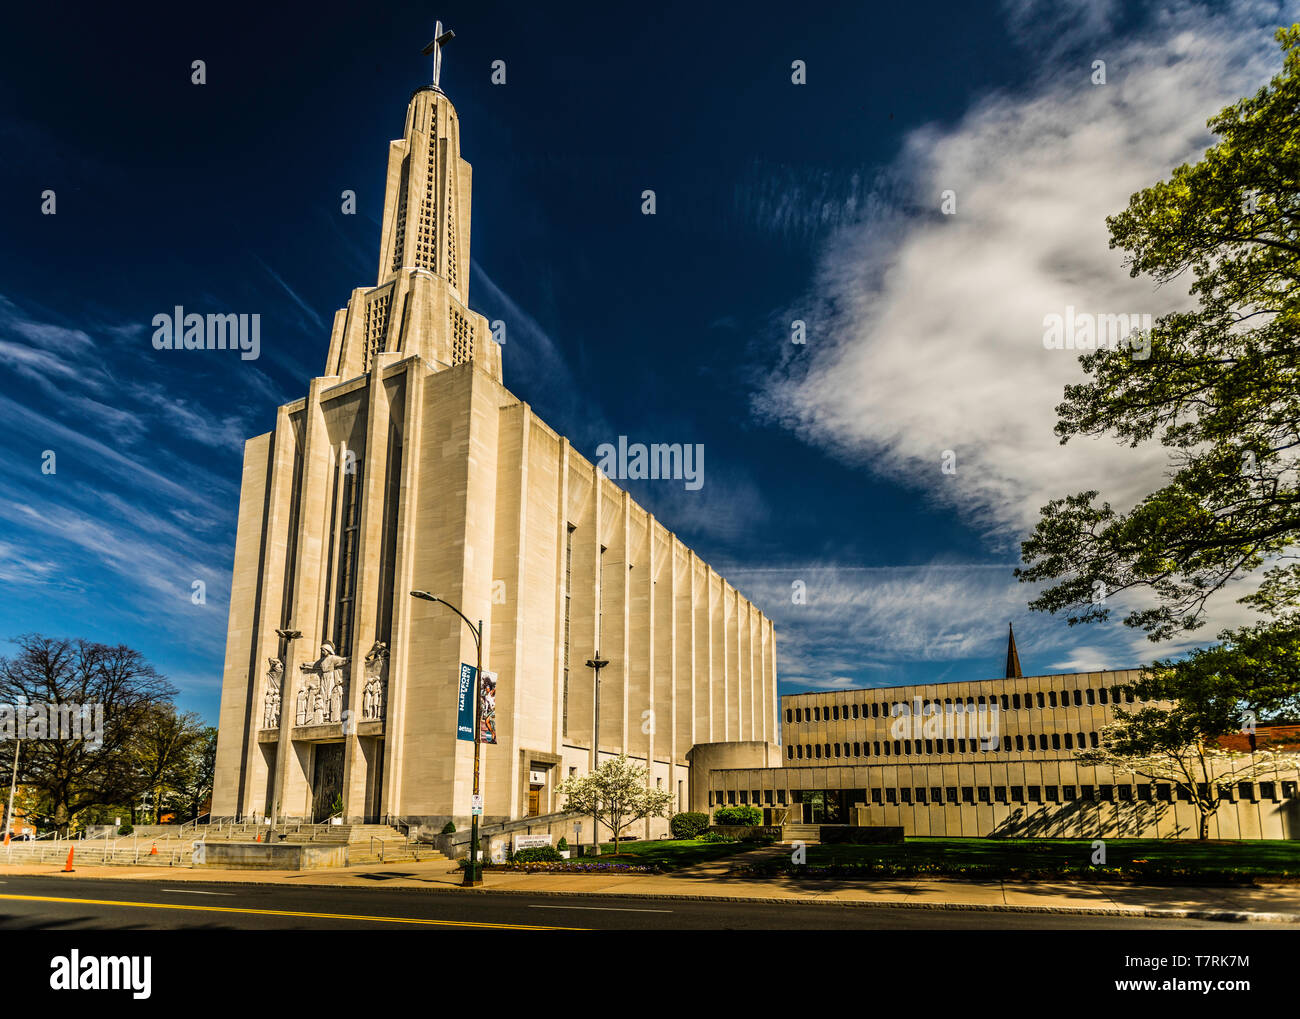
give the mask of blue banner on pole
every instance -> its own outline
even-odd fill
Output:
[[[460,669],[458,711],[458,724],[457,739],[472,742],[474,738],[474,723],[475,707],[473,695],[476,670],[475,666],[462,663]]]

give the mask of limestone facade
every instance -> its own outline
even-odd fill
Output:
[[[410,97],[403,137],[390,146],[377,285],[357,289],[334,318],[324,375],[310,381],[306,397],[278,408],[274,430],[245,444],[212,812],[214,816],[317,820],[340,812],[348,822],[469,823],[473,743],[456,740],[459,665],[476,661],[473,634],[450,609],[410,597],[413,588],[429,591],[484,625],[484,669],[497,675],[497,744],[483,747],[484,823],[556,811],[558,782],[622,751],[649,767],[651,782],[675,792],[682,810],[689,795],[688,749],[695,743],[741,740],[777,745],[775,633],[772,622],[504,387],[501,350],[483,317],[468,308],[471,167],[459,155],[459,118],[444,92],[428,85]],[[598,739],[595,734],[593,672],[584,664],[597,650],[610,664],[601,671]]]

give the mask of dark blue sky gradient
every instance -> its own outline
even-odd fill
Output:
[[[462,154],[474,167],[472,306],[511,329],[504,353],[505,384],[588,456],[621,433],[640,441],[704,443],[708,513],[677,485],[632,482],[633,495],[777,620],[779,641],[797,624],[761,597],[757,578],[819,568],[1015,563],[1015,547],[999,547],[915,490],[829,456],[752,411],[753,392],[789,349],[789,325],[809,289],[819,250],[851,197],[866,200],[910,129],[958,119],[978,94],[1021,88],[1029,71],[994,4],[625,5],[402,4],[137,7],[21,5],[6,12],[0,96],[0,291],[9,335],[76,366],[88,359],[106,366],[94,407],[66,397],[77,388],[46,367],[1,374],[8,571],[0,573],[0,637],[31,630],[125,642],[141,649],[184,688],[183,702],[215,720],[240,474],[239,440],[270,429],[277,403],[298,398],[324,366],[330,320],[354,287],[374,285],[388,141],[400,136],[407,97],[430,73],[421,51],[436,15],[458,35],[446,51],[442,82],[462,118]],[[260,312],[263,356],[251,366],[232,354],[154,352],[149,342],[151,317],[178,304],[192,311]],[[961,660],[899,659],[886,647],[842,642],[863,684],[991,677],[1001,668],[1007,616],[990,613],[983,653]],[[128,536],[177,568],[154,584],[103,551]],[[1025,671],[1046,671],[1053,648],[1024,646]],[[92,438],[126,461],[80,446],[55,426]],[[193,577],[210,575],[206,605],[190,604]],[[809,85],[790,86],[790,61],[807,60]],[[41,451],[59,450],[58,475],[40,475]],[[40,216],[39,193],[56,189],[58,215]],[[657,191],[658,215],[640,215],[642,189]],[[507,61],[507,86],[489,84],[492,60]],[[190,84],[191,60],[207,61],[207,85]],[[340,215],[342,190],[357,192],[358,215]],[[103,529],[77,543],[75,519]],[[782,215],[779,200],[794,193],[797,207]]]

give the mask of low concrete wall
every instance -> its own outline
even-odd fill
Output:
[[[279,843],[240,843],[213,842],[205,844],[204,866],[231,869],[305,870],[347,866],[348,846],[342,843],[314,845]]]
[[[485,855],[491,859],[492,844],[498,843],[504,846],[511,843],[511,836],[515,834],[551,834],[553,846],[563,837],[572,844],[574,840],[573,822],[585,820],[586,837],[590,837],[590,819],[578,814],[560,813],[480,825],[480,844]],[[417,837],[418,841],[433,845],[448,858],[457,859],[468,856],[471,828],[467,826],[453,834],[444,835],[421,828]]]

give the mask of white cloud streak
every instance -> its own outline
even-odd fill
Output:
[[[1130,194],[1160,179],[1212,143],[1204,122],[1225,105],[1261,86],[1281,65],[1272,33],[1281,9],[1274,3],[1236,2],[1214,13],[1194,4],[1167,4],[1137,36],[1105,39],[1109,83],[1092,86],[1087,63],[1063,68],[1053,63],[1059,50],[1040,46],[1041,74],[1030,92],[984,96],[951,128],[927,126],[911,132],[898,161],[885,172],[889,192],[903,197],[889,212],[882,204],[828,241],[810,294],[789,316],[810,321],[808,346],[796,349],[755,399],[756,411],[845,460],[900,482],[962,515],[985,533],[989,549],[1013,554],[1047,500],[1094,487],[1117,507],[1126,507],[1161,484],[1169,463],[1161,447],[1130,449],[1107,439],[1057,442],[1052,430],[1065,384],[1083,378],[1074,352],[1043,349],[1044,317],[1052,313],[1161,313],[1191,304],[1187,293],[1129,277],[1118,252],[1109,250],[1105,217],[1125,208]],[[888,586],[878,596],[892,622],[869,641],[900,635],[919,653],[959,656],[974,649],[967,624],[921,641],[937,597],[961,597],[961,592],[925,583],[899,605]],[[1051,35],[1053,23],[1034,20],[1048,9],[1035,2],[1015,2],[1011,19],[1028,44]],[[1020,610],[1031,593],[1005,575],[982,594],[1002,611]],[[1111,8],[1066,5],[1090,34],[1102,37],[1110,24]],[[1229,597],[1216,601],[1210,631],[1243,616]],[[1108,646],[1156,650],[1139,635],[1111,633]],[[1060,660],[1095,662],[1098,648],[1086,645]],[[957,214],[940,214],[940,193],[955,190]],[[956,475],[940,471],[944,450],[956,453]]]

